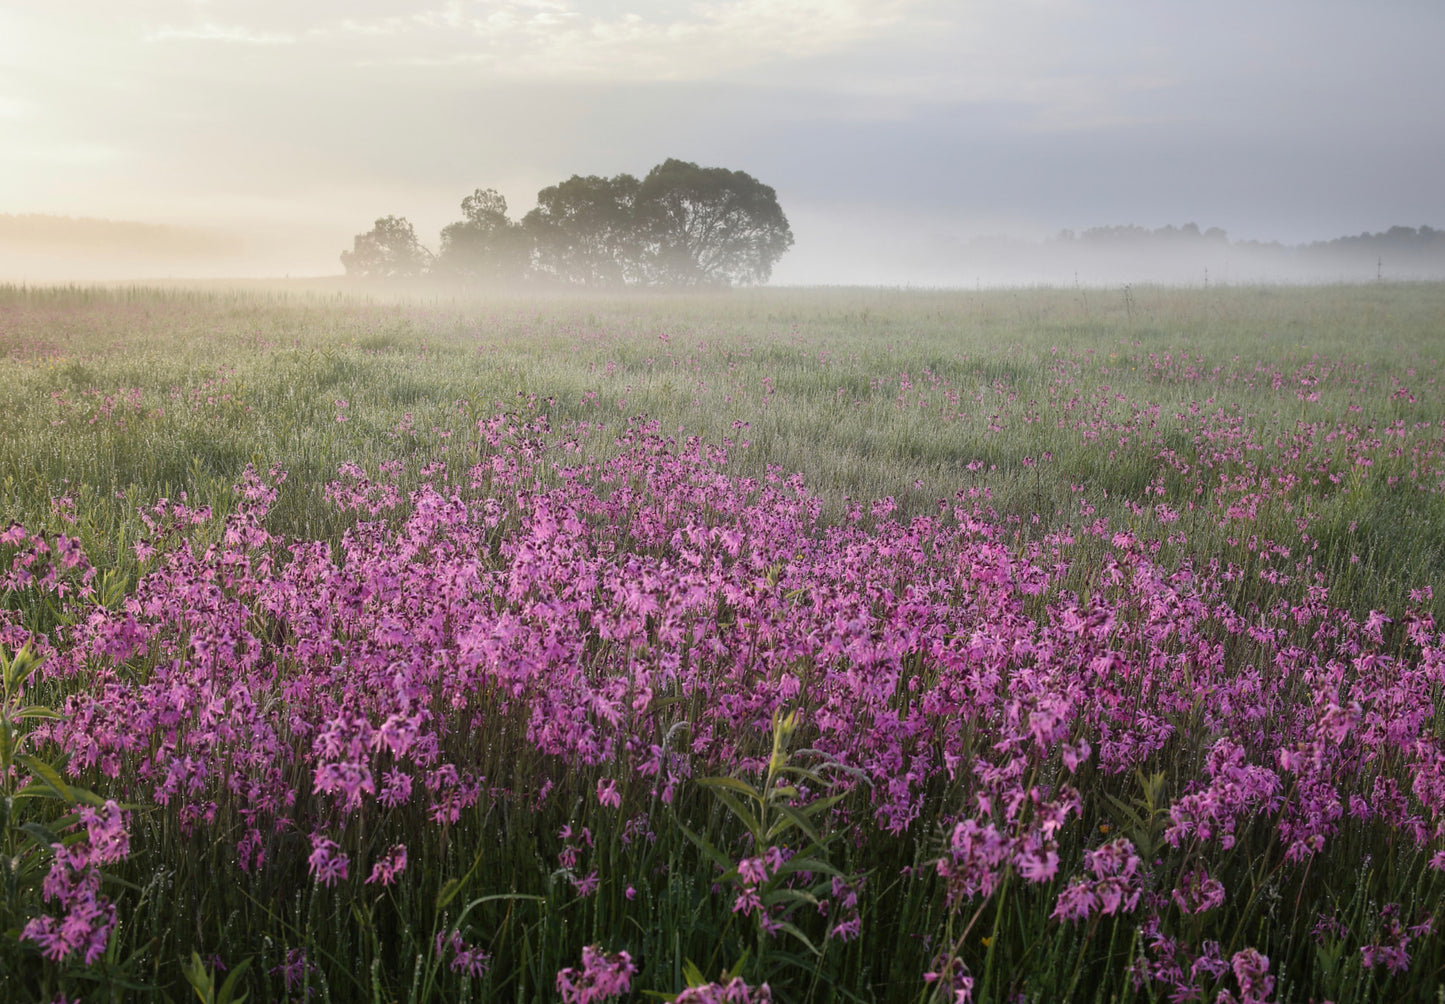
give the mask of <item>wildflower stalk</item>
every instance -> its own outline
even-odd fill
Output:
[[[799,712],[774,712],[771,734],[771,750],[761,786],[733,777],[706,777],[698,783],[713,793],[748,832],[754,857],[737,864],[702,835],[679,823],[681,831],[725,873],[723,878],[740,884],[738,908],[753,914],[752,967],[760,982],[773,976],[770,945],[774,932],[786,933],[809,954],[815,978],[827,941],[816,943],[790,918],[803,905],[817,907],[827,882],[843,873],[827,860],[827,850],[834,837],[824,836],[818,826],[826,812],[841,800],[841,795],[815,797],[803,804],[793,804],[803,797],[798,781],[821,790],[828,782],[819,772],[790,763],[789,747],[799,724]],[[784,855],[788,848],[782,840],[794,831],[808,842],[794,854]],[[810,888],[796,888],[793,878],[803,872],[825,877]]]

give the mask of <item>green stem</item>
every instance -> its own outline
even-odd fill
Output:
[[[987,1000],[984,992],[991,983],[993,961],[996,953],[1000,931],[1002,927],[1012,871],[1006,871],[999,888],[999,895],[995,910],[995,916],[986,950],[982,979],[977,991],[978,1000]]]

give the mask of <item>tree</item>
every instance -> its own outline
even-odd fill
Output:
[[[538,277],[585,286],[654,284],[693,287],[767,282],[775,263],[794,241],[773,189],[742,172],[669,159],[656,167],[641,182],[626,173],[611,178],[576,175],[539,193],[537,206],[518,223],[508,219],[506,199],[493,189],[478,189],[460,203],[464,219],[442,228],[440,250],[435,257],[419,244],[409,222],[394,215],[377,220],[372,232],[355,237],[355,247],[340,256],[349,275],[389,278],[426,274],[469,283],[508,284]]]
[[[437,263],[438,274],[471,283],[506,284],[520,282],[525,276],[529,266],[530,250],[527,232],[508,219],[506,199],[493,189],[477,189],[461,203],[464,220],[447,225],[441,232],[441,247]]]
[[[623,174],[610,178],[574,175],[568,180],[540,191],[537,198],[538,204],[521,221],[533,240],[535,268],[543,275],[562,282],[584,285],[618,285],[642,280],[640,231],[635,211],[639,182],[631,175]]]
[[[372,231],[355,236],[353,250],[341,252],[341,261],[348,274],[364,278],[404,278],[422,275],[426,271],[432,256],[419,242],[412,226],[404,217],[389,216],[376,220]]]
[[[743,172],[717,168],[700,168],[697,164],[670,159],[650,171],[637,191],[635,212],[643,241],[642,262],[649,282],[688,287],[766,282],[776,261],[793,245],[793,235],[772,189]]]

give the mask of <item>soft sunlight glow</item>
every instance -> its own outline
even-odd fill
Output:
[[[1043,235],[1098,226],[1200,223],[1240,236],[1294,243],[1445,221],[1445,196],[1434,169],[1445,157],[1445,67],[1432,48],[1445,31],[1445,6],[1217,2],[1208,14],[1139,0],[471,0],[157,0],[140,6],[76,0],[58,5],[15,5],[0,14],[0,122],[11,130],[0,156],[0,214],[45,214],[234,230],[264,273],[335,273],[339,250],[378,217],[400,214],[435,236],[468,192],[493,186],[524,214],[540,188],[573,175],[639,173],[669,157],[746,171],[776,188],[784,208],[812,221],[774,281],[936,281],[938,270],[916,270],[921,248],[997,233]],[[874,267],[881,246],[907,249]]]

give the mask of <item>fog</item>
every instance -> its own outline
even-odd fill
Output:
[[[959,237],[943,232],[880,227],[871,233],[854,231],[837,221],[822,220],[815,230],[797,230],[797,245],[775,270],[774,283],[794,285],[867,285],[972,288],[1006,286],[1118,286],[1140,283],[1191,286],[1218,284],[1321,283],[1445,280],[1445,231],[1427,226],[1381,226],[1377,232],[1288,244],[1273,240],[1233,239],[1224,230],[1183,223],[1148,228],[1131,225],[1104,225],[1037,238],[1000,234]]]
[[[866,212],[827,214],[806,210],[793,220],[796,244],[773,271],[773,286],[845,285],[950,288],[1045,285],[1099,287],[1146,283],[1184,285],[1445,280],[1445,231],[1426,225],[1383,227],[1378,231],[1295,244],[1234,238],[1221,229],[1185,223],[1156,226],[1106,225],[1033,237],[1000,234],[963,237],[928,228],[925,222],[870,221]],[[0,282],[40,284],[76,282],[327,277],[341,276],[339,254],[353,239],[344,226],[210,228],[37,215],[0,215]]]
[[[205,0],[150,0],[142,5],[70,0],[0,6],[0,215],[0,280],[17,281],[336,275],[353,237],[387,214],[407,217],[430,248],[472,189],[497,188],[519,219],[542,188],[573,175],[639,174],[668,157],[746,172],[775,189],[797,241],[772,274],[774,283],[957,286],[1046,283],[1373,281],[1442,276],[1431,255],[1339,247],[1331,254],[1293,250],[1359,232],[1445,225],[1445,5],[1437,1],[1219,0],[1205,8],[1143,0],[719,0],[590,4],[567,0]],[[1229,234],[1211,245],[1057,240],[1059,232],[1135,225],[1150,231],[1191,222]]]
[[[218,226],[189,226],[42,214],[0,215],[0,283],[32,284],[174,279],[282,278],[289,276],[316,276],[340,273],[338,255],[345,230],[340,227],[279,226],[241,229]]]

